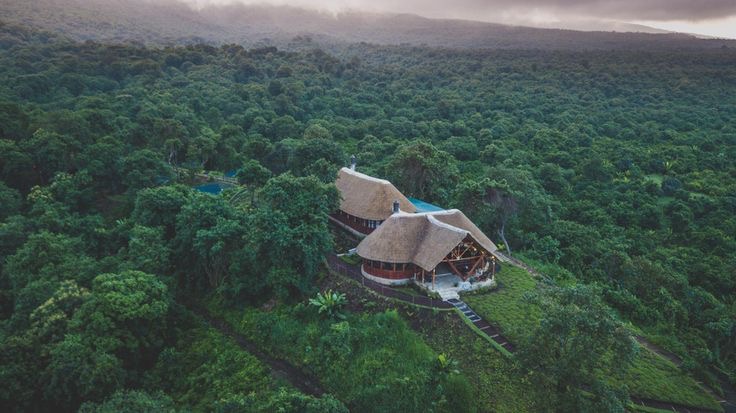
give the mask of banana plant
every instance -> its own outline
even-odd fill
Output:
[[[326,316],[332,319],[346,319],[345,315],[341,312],[342,308],[348,303],[345,294],[335,292],[329,289],[323,293],[317,293],[316,297],[309,299],[309,304],[317,308],[318,309],[318,313]]]

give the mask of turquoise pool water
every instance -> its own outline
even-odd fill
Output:
[[[214,195],[218,195],[225,189],[232,187],[232,185],[222,183],[214,182],[213,183],[209,183],[201,185],[195,187],[196,190]]]
[[[419,199],[413,198],[408,198],[409,201],[417,208],[417,212],[433,212],[444,211],[444,208],[428,203]]]

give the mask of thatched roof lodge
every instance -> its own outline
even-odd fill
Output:
[[[363,259],[362,270],[364,276],[385,284],[398,284],[408,282],[413,279],[420,280],[436,276],[438,267],[442,266],[441,271],[450,271],[464,280],[471,276],[482,274],[490,268],[496,259],[494,254],[497,249],[496,245],[460,211],[455,209],[438,212],[420,213],[408,213],[395,206],[395,212],[381,225],[361,242],[357,248],[357,254]]]
[[[355,231],[361,234],[369,234],[378,227],[392,214],[392,203],[397,200],[402,211],[416,212],[416,207],[392,184],[386,180],[373,177],[357,172],[353,163],[350,168],[344,167],[340,170],[335,184],[342,197],[339,211],[332,215],[333,219]]]

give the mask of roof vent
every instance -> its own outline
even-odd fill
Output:
[[[357,163],[355,155],[351,155],[350,162],[350,169],[355,171]]]
[[[400,204],[398,200],[394,200],[393,203],[393,208],[392,210],[393,214],[399,213],[400,211]]]

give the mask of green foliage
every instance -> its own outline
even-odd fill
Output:
[[[163,347],[187,333],[170,320],[172,307],[161,286],[193,299],[215,291],[234,302],[259,303],[274,298],[300,301],[313,294],[324,255],[333,248],[326,217],[340,202],[332,182],[336,170],[355,152],[360,171],[391,179],[402,191],[445,206],[460,208],[496,242],[531,259],[542,272],[563,285],[589,284],[624,319],[683,358],[686,370],[705,377],[713,367],[734,376],[736,353],[734,319],[736,205],[734,103],[722,97],[733,93],[734,50],[669,47],[645,50],[518,51],[353,45],[321,50],[316,43],[283,51],[273,47],[249,50],[237,45],[211,46],[200,44],[151,48],[131,44],[77,43],[49,34],[3,23],[0,32],[0,104],[0,277],[1,409],[11,411],[75,410],[84,400],[102,404],[118,390],[137,387]],[[263,327],[273,339],[262,343],[305,343],[299,350],[277,348],[316,372],[358,407],[371,400],[399,400],[399,407],[377,404],[370,408],[445,409],[454,393],[464,398],[461,375],[450,375],[442,384],[426,379],[437,366],[432,353],[401,367],[418,338],[397,338],[355,315],[334,327],[325,320],[307,320],[307,313]],[[518,342],[537,327],[543,311],[521,299],[537,284],[514,268],[503,268],[497,293],[467,297],[473,307]],[[714,404],[682,371],[641,351],[626,374],[632,394],[713,408]],[[485,363],[506,373],[503,362],[466,353],[459,365],[477,381],[483,410],[533,410],[522,385],[473,367]],[[250,200],[211,197],[170,181],[193,183],[200,168],[224,171],[240,168]],[[305,409],[313,402],[290,392],[257,396],[260,407]],[[355,365],[380,378],[334,372],[326,362],[313,362],[315,351],[338,360],[334,367],[353,371],[344,353],[355,356]],[[233,410],[252,406],[250,393],[210,397],[232,401]],[[394,339],[403,346],[373,344],[363,330]],[[595,388],[605,406],[614,406],[618,395],[601,386]],[[679,40],[667,44],[711,45],[719,42]],[[186,411],[198,400],[173,398]],[[396,363],[382,376],[383,359]],[[74,30],[99,30],[85,23]],[[489,399],[500,386],[499,403]],[[28,1],[6,6],[18,11]],[[115,24],[128,39],[126,24]]]
[[[4,220],[5,218],[18,212],[19,212],[21,205],[21,199],[20,195],[17,190],[10,188],[4,183],[0,180],[0,205],[4,205],[0,213],[0,221]]]
[[[448,199],[448,188],[452,187],[457,179],[458,172],[455,159],[449,154],[436,148],[432,143],[422,140],[417,140],[400,147],[386,168],[387,175],[391,178],[395,185],[403,190],[405,194],[432,202],[445,203]]]
[[[195,411],[240,412],[271,412],[275,411],[294,412],[327,412],[342,413],[346,411],[344,405],[327,393],[320,398],[302,394],[292,389],[283,387],[273,379],[267,367],[254,356],[238,346],[233,340],[212,329],[189,325],[188,334],[182,336],[176,345],[162,351],[154,368],[147,374],[146,381],[148,386],[165,391],[174,401],[177,406],[186,406]],[[198,323],[198,319],[187,322]]]
[[[309,298],[309,304],[317,308],[319,314],[323,314],[329,318],[334,319],[345,319],[345,315],[341,312],[343,307],[347,304],[347,300],[345,294],[333,291],[329,289],[323,292],[318,292],[315,298]]]
[[[589,287],[576,287],[551,289],[534,298],[544,313],[539,324],[521,344],[517,357],[523,369],[527,371],[531,380],[541,387],[550,389],[541,392],[542,398],[548,398],[547,402],[554,411],[582,411],[587,410],[624,411],[627,400],[625,388],[612,388],[599,378],[602,370],[608,379],[623,376],[635,355],[636,344],[630,334],[605,306]],[[590,401],[581,390],[588,386],[593,396]]]
[[[267,313],[247,309],[245,316],[240,316],[238,311],[226,314],[230,323],[277,356],[282,357],[315,373],[320,379],[323,386],[346,404],[351,410],[373,412],[432,410],[437,411],[454,411],[453,406],[464,406],[469,411],[475,410],[471,395],[466,389],[468,382],[462,375],[441,373],[436,356],[408,327],[395,311],[373,314],[347,315],[346,319],[336,323],[331,320],[317,319],[300,304],[291,308],[285,308]]]
[[[238,172],[238,179],[240,183],[251,186],[259,187],[265,184],[272,175],[270,171],[264,167],[256,160],[251,159],[244,164]]]
[[[132,191],[136,191],[148,187],[154,186],[163,180],[168,180],[171,174],[166,165],[154,151],[143,149],[134,152],[122,159],[121,164],[122,183]]]
[[[128,390],[114,393],[112,396],[101,403],[86,403],[81,406],[79,412],[84,413],[173,413],[177,411],[170,397],[162,393],[150,394],[144,391],[136,390]]]
[[[284,174],[271,179],[257,194],[258,209],[253,215],[249,225],[252,232],[248,243],[253,272],[268,272],[271,285],[279,291],[280,296],[288,296],[293,293],[304,293],[311,290],[313,281],[325,254],[332,250],[333,240],[328,228],[328,214],[337,208],[337,191],[333,184],[324,184],[314,177],[295,177],[289,174]]]
[[[536,295],[544,287],[540,285],[525,271],[507,264],[496,276],[499,286],[499,290],[483,295],[472,295],[463,298],[480,316],[501,327],[504,334],[517,344],[530,340],[529,333],[538,329],[545,314],[540,307],[528,299],[529,295]],[[609,379],[614,387],[626,385],[631,395],[660,400],[667,400],[686,405],[718,409],[717,403],[699,387],[697,383],[674,366],[645,349],[640,349],[631,364],[622,375],[617,378],[613,374]],[[605,394],[609,393],[610,387],[603,385],[598,388]],[[586,404],[590,399],[577,399]],[[551,392],[547,394],[553,396],[558,392]]]

